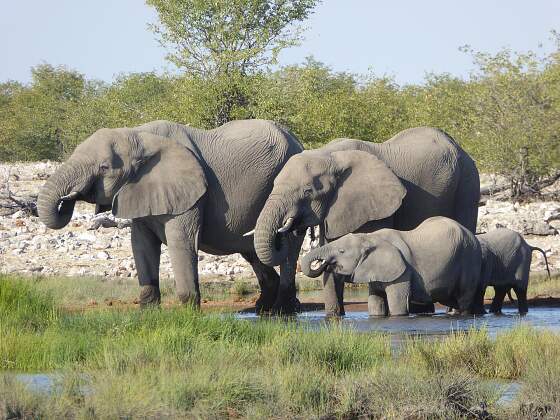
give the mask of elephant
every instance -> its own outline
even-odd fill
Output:
[[[513,288],[517,297],[519,313],[524,314],[528,312],[527,293],[531,260],[533,251],[540,251],[544,257],[549,278],[550,274],[546,253],[540,248],[529,245],[519,233],[506,228],[499,228],[477,236],[482,249],[482,276],[485,286],[494,286],[495,294],[491,305],[490,312],[495,313],[501,313],[503,302],[506,294]]]
[[[480,195],[480,184],[478,171],[473,160],[447,133],[427,126],[405,130],[381,144],[351,139],[337,139],[318,149],[306,151],[291,157],[275,179],[273,189],[258,218],[254,235],[256,255],[264,264],[275,266],[285,259],[289,249],[287,239],[291,231],[301,231],[309,227],[320,225],[320,245],[351,233],[369,233],[381,228],[412,229],[431,216],[445,216],[455,220],[474,233],[476,228]],[[324,283],[326,313],[333,316],[344,315],[343,294],[345,278],[325,271]]]
[[[109,210],[117,217],[132,219],[131,232],[132,249],[141,288],[140,301],[142,306],[160,303],[159,276],[161,244],[167,244],[173,269],[177,296],[183,304],[200,305],[200,293],[198,281],[198,249],[217,255],[240,253],[251,264],[262,290],[256,306],[258,312],[271,310],[293,312],[298,305],[295,288],[296,263],[303,238],[292,234],[289,240],[289,251],[280,268],[280,275],[272,268],[261,263],[256,256],[252,239],[242,234],[253,226],[273,187],[273,181],[290,157],[303,151],[302,143],[286,129],[269,120],[238,120],[210,130],[203,130],[167,121],[154,121],[132,128],[100,129],[78,146],[68,160],[46,181],[38,197],[38,212],[41,221],[49,228],[60,229],[69,223],[77,199],[96,204],[96,213]]]
[[[311,277],[316,277],[327,271],[349,276],[353,283],[369,283],[368,311],[371,316],[408,315],[412,303],[423,305],[438,302],[456,309],[460,314],[484,314],[483,301],[484,290],[480,275],[481,261],[481,248],[474,234],[457,222],[446,217],[436,216],[427,219],[413,230],[406,231],[384,228],[372,233],[349,234],[320,247],[314,249],[305,255],[301,263],[303,273]]]

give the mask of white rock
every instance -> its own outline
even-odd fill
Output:
[[[21,210],[19,210],[17,211],[11,215],[12,220],[13,219],[16,219],[21,218],[25,216],[25,213]]]
[[[78,240],[90,242],[95,242],[96,240],[96,236],[92,233],[86,232],[80,233],[77,237]]]
[[[96,259],[104,260],[108,260],[110,257],[108,253],[104,251],[100,251],[95,254]]]
[[[108,242],[100,240],[97,240],[92,246],[92,248],[98,250],[102,250],[110,248],[111,244]]]

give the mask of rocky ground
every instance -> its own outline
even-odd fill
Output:
[[[107,214],[93,216],[93,206],[86,203],[78,203],[72,221],[68,227],[58,231],[46,229],[36,218],[23,211],[12,212],[0,209],[0,272],[51,275],[74,276],[135,277],[136,271],[131,251],[129,221],[115,218]],[[524,234],[528,242],[545,250],[549,259],[551,270],[560,270],[560,201],[546,201],[521,204],[490,199],[479,210],[479,231],[483,232],[501,226],[507,227]],[[0,196],[6,196],[8,190],[16,197],[30,197],[36,195],[46,178],[57,168],[58,164],[51,162],[0,164]],[[240,255],[215,256],[199,252],[199,271],[203,279],[232,280],[236,278],[253,276],[250,267]],[[168,253],[164,246],[160,275],[164,278],[172,275]],[[534,253],[532,270],[544,271],[544,261],[540,253]],[[560,182],[548,188],[549,191],[560,190]],[[490,182],[490,177],[483,177],[483,182]]]

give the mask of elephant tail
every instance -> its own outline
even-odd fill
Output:
[[[531,246],[531,251],[539,251],[544,257],[546,265],[546,269],[548,274],[548,279],[551,280],[551,275],[547,258],[546,253],[543,249],[539,248],[540,247]]]

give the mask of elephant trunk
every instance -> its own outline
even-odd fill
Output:
[[[86,187],[90,185],[89,178],[77,165],[67,162],[56,171],[47,181],[40,191],[37,202],[37,207],[39,218],[48,228],[55,229],[60,229],[66,226],[70,222],[73,212],[76,200]]]
[[[260,261],[266,265],[271,266],[277,266],[287,258],[288,254],[288,247],[285,235],[292,234],[288,231],[283,233],[283,227],[286,223],[285,219],[287,212],[287,207],[282,200],[271,196],[267,201],[257,220],[254,236],[255,251]]]
[[[312,278],[320,276],[325,270],[328,266],[330,262],[332,256],[328,247],[322,246],[311,251],[305,255],[301,261],[301,269],[303,273],[307,276]],[[319,266],[312,267],[316,261],[320,261]]]

